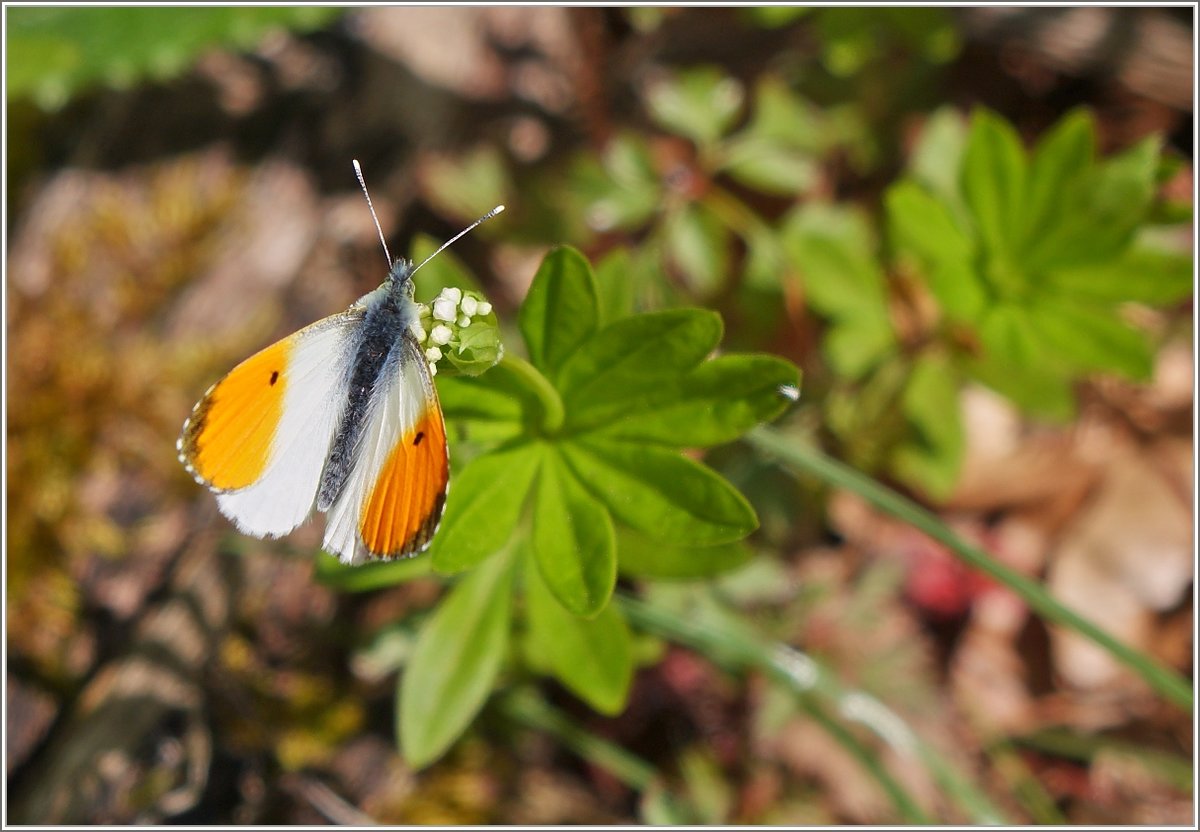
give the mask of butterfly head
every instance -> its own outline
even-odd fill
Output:
[[[412,275],[415,270],[412,261],[402,257],[395,259],[388,273],[388,283],[393,290],[404,289],[411,297],[413,290],[413,284]]]

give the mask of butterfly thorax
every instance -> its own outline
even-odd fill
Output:
[[[412,298],[411,262],[400,258],[395,262],[383,287],[364,298],[365,311],[349,373],[350,377],[347,400],[336,432],[333,439],[317,497],[317,509],[324,512],[335,502],[348,479],[357,444],[361,440],[374,390],[399,371],[403,352],[401,348],[405,335],[418,317],[418,310]]]

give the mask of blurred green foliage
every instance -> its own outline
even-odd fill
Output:
[[[310,30],[327,24],[342,9],[314,6],[292,7],[183,7],[161,8],[132,6],[113,8],[15,6],[6,10],[6,63],[7,93],[10,98],[31,97],[44,109],[58,109],[81,90],[94,85],[125,88],[146,79],[162,81],[183,73],[203,50],[215,47],[251,48],[271,29]]]
[[[839,453],[861,469],[891,476],[936,499],[947,497],[957,481],[965,444],[958,393],[970,381],[988,385],[1034,416],[1062,421],[1073,415],[1075,386],[1093,372],[1112,372],[1134,380],[1148,379],[1155,345],[1126,316],[1126,304],[1171,305],[1190,295],[1192,260],[1185,248],[1165,241],[1159,225],[1178,221],[1156,195],[1170,166],[1153,136],[1109,159],[1097,158],[1094,120],[1085,110],[1069,114],[1029,151],[1003,117],[980,109],[967,122],[949,110],[933,112],[920,133],[906,171],[883,190],[881,219],[849,203],[827,199],[829,165],[856,145],[856,128],[806,99],[776,75],[763,74],[747,97],[739,81],[707,66],[658,74],[644,86],[644,107],[662,133],[618,132],[598,153],[580,152],[561,177],[557,172],[529,187],[574,207],[560,230],[585,247],[615,235],[636,241],[632,248],[614,248],[596,267],[602,287],[619,278],[624,301],[642,309],[699,302],[719,307],[736,320],[732,344],[758,346],[802,323],[796,305],[819,324],[823,365],[809,367],[822,422]],[[471,155],[454,187],[466,192],[478,157]],[[486,182],[500,182],[493,154]],[[940,43],[937,27],[921,30]],[[525,234],[541,220],[530,215]]]

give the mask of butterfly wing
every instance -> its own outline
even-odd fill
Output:
[[[354,306],[346,312],[323,319],[249,357],[209,389],[185,423],[178,445],[180,459],[197,480],[215,492],[220,509],[244,533],[261,537],[287,534],[311,514],[324,465],[345,404],[357,335],[365,313]]]
[[[324,548],[348,563],[360,563],[372,558],[395,558],[416,554],[426,549],[440,521],[448,485],[449,467],[445,428],[437,394],[424,357],[413,337],[405,330],[398,345],[398,368],[384,374],[366,417],[366,424],[354,453],[354,462],[344,487],[328,510]]]

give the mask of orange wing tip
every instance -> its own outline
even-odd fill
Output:
[[[427,548],[440,523],[448,487],[449,472],[445,430],[440,410],[434,403],[392,449],[364,503],[358,526],[359,538],[363,546],[372,557],[391,558],[415,555]]]

